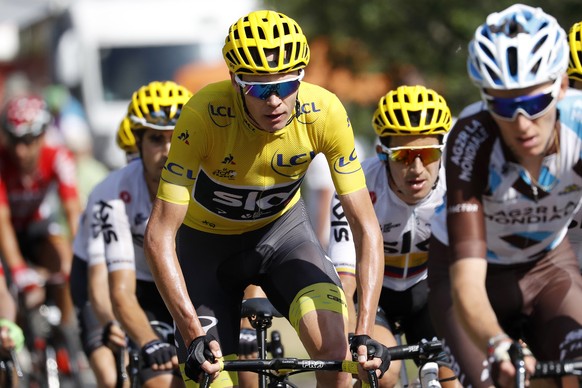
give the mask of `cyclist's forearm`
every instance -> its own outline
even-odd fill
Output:
[[[0,254],[4,259],[9,268],[13,268],[25,264],[25,261],[20,251],[15,233],[10,220],[10,213],[7,207],[3,206],[0,206]]]
[[[12,296],[8,290],[6,284],[6,280],[3,276],[0,279],[0,301],[2,301],[0,304],[0,319],[7,319],[13,322],[16,318],[16,305],[14,300]]]
[[[146,343],[159,338],[151,327],[147,316],[140,306],[134,292],[133,296],[125,294],[126,293],[120,294],[112,293],[112,303],[113,311],[118,321],[123,329],[132,340],[142,348]]]
[[[89,281],[88,289],[91,306],[101,325],[104,325],[113,320],[116,320],[112,309],[111,300],[109,297],[103,297],[103,290],[109,289],[109,285],[107,277],[107,269],[105,263],[101,263],[89,266],[89,273],[88,277]]]
[[[339,197],[353,235],[356,252],[356,271],[358,302],[358,313],[356,334],[372,334],[374,325],[377,306],[382,285],[384,260],[383,255],[383,240],[367,188],[363,188],[355,192]]]
[[[205,334],[188,293],[186,285],[175,254],[173,258],[160,260],[156,260],[156,264],[150,267],[156,283],[162,297],[176,324],[185,343],[188,344],[195,338]]]
[[[177,256],[175,242],[177,232],[182,224],[187,210],[187,206],[169,203],[157,198],[154,202],[144,237],[144,250],[149,267],[158,289],[181,334],[185,343],[189,344],[194,338],[205,334],[189,295]]]
[[[357,287],[358,299],[358,316],[356,333],[372,333],[379,297],[381,291],[383,276],[383,259],[378,253],[382,248],[381,237],[373,237],[373,231],[368,231],[369,233],[363,238],[362,249],[356,264]]]
[[[348,332],[355,332],[356,326],[357,315],[355,307],[354,298],[356,291],[356,280],[355,275],[351,274],[347,275],[340,274],[340,278],[345,294],[348,307]]]
[[[503,330],[500,326],[488,298],[485,283],[486,263],[484,259],[478,258],[467,258],[457,261],[451,268],[451,292],[455,314],[475,344],[486,354],[488,346],[488,340],[493,337],[503,332]]]

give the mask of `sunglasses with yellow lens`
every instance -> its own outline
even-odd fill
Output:
[[[441,158],[444,146],[445,145],[436,145],[416,147],[395,147],[389,148],[380,144],[381,150],[378,154],[381,160],[387,161],[389,160],[398,163],[402,163],[406,165],[413,163],[416,158],[420,158],[423,164],[427,165],[437,161]]]

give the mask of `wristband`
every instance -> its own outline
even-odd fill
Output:
[[[505,333],[503,332],[501,333],[496,335],[488,339],[488,355],[491,355],[495,348],[500,342],[511,338]]]
[[[24,335],[22,329],[15,323],[7,319],[2,318],[0,321],[0,327],[6,327],[8,330],[8,334],[14,343],[16,351],[20,351],[23,347],[24,343]]]

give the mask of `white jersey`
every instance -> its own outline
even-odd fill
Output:
[[[446,167],[449,189],[447,196],[447,205],[437,209],[432,229],[435,237],[445,244],[449,245],[449,234],[455,233],[456,240],[462,240],[454,250],[458,257],[481,257],[481,247],[486,246],[485,258],[492,264],[510,265],[535,261],[562,242],[576,210],[580,207],[582,188],[582,94],[569,93],[558,104],[560,115],[560,152],[544,157],[538,185],[534,185],[529,175],[522,166],[510,160],[500,139],[499,130],[488,112],[480,109],[478,104],[459,117],[459,121],[451,133],[447,144],[448,154]],[[454,230],[447,227],[447,215],[456,217],[457,222]],[[486,244],[480,244],[482,234]],[[484,222],[475,220],[482,217]]]
[[[428,246],[431,233],[431,220],[436,207],[442,204],[446,188],[444,170],[441,168],[437,185],[426,198],[414,205],[405,204],[389,187],[386,165],[376,157],[371,157],[362,163],[367,185],[382,232],[384,244],[385,264],[383,286],[392,290],[401,291],[406,290],[427,277]],[[339,273],[355,273],[356,256],[352,233],[350,229],[337,195],[332,199],[331,212],[331,227],[328,254],[331,258]]]
[[[136,159],[124,167],[109,174],[102,182],[98,184],[90,194],[86,208],[81,218],[79,229],[74,241],[73,247],[75,255],[88,262],[88,266],[106,262],[109,272],[120,270],[135,270],[137,280],[154,281],[146,262],[143,247],[143,238],[152,207],[152,202],[149,195],[145,180],[141,159]]]

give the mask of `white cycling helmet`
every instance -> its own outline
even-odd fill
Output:
[[[567,70],[569,51],[565,31],[561,28],[555,18],[547,14],[540,8],[535,8],[521,4],[515,4],[500,12],[490,14],[487,18],[486,23],[478,27],[472,40],[469,44],[469,55],[467,65],[469,75],[475,84],[481,88],[500,89],[520,89],[542,84],[554,80],[563,74]]]

